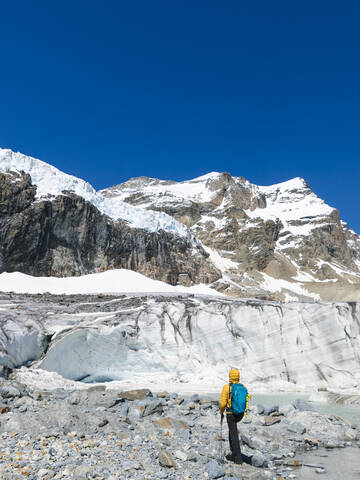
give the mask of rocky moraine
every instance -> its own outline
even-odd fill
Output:
[[[0,434],[1,438],[0,461],[0,478],[6,480],[24,479],[131,479],[230,479],[279,479],[301,478],[302,461],[298,460],[302,452],[321,448],[334,449],[360,445],[360,426],[355,426],[335,415],[322,415],[313,410],[311,405],[299,400],[290,405],[265,409],[259,405],[250,406],[248,416],[239,426],[243,451],[251,460],[251,464],[235,465],[227,461],[221,462],[220,453],[226,450],[225,431],[221,437],[218,402],[196,394],[186,399],[175,393],[162,392],[154,395],[147,388],[123,392],[107,388],[103,385],[93,385],[83,389],[70,391],[59,388],[48,390],[27,387],[11,379],[11,374],[9,379],[0,379]],[[317,465],[307,465],[316,472],[325,473],[324,469]]]

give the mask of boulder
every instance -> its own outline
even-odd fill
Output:
[[[216,461],[212,460],[210,460],[206,465],[206,466],[205,470],[208,475],[208,478],[212,479],[216,479],[221,478],[225,476],[225,471]]]
[[[72,392],[68,400],[69,404],[74,405],[78,405],[80,402],[80,396],[79,392]]]
[[[181,420],[168,417],[161,417],[154,420],[154,426],[161,430],[159,431],[164,431],[165,433],[170,432],[174,434],[176,431],[176,436],[182,439],[188,441],[190,434],[190,428],[185,422]]]
[[[266,416],[268,416],[273,413],[278,412],[279,412],[279,406],[277,405],[275,405],[271,407],[265,409],[264,414]]]
[[[142,417],[144,417],[155,414],[156,413],[162,413],[163,410],[163,406],[162,401],[158,399],[154,399],[147,403],[143,406],[140,407],[140,411],[142,415]]]
[[[142,400],[147,397],[151,397],[153,396],[152,392],[148,389],[137,389],[133,390],[122,392],[118,394],[118,397],[125,400],[132,401],[138,400]]]
[[[303,437],[305,442],[306,443],[312,446],[318,446],[319,444],[319,440],[314,437],[307,435]]]
[[[165,450],[161,450],[158,456],[158,460],[160,465],[164,467],[172,468],[176,468],[176,464],[175,461],[172,456],[169,452]]]
[[[98,427],[103,427],[109,423],[109,422],[107,418],[104,418],[100,420],[98,424]]]
[[[264,455],[262,453],[258,452],[251,456],[251,464],[256,467],[263,467],[266,463],[266,459]]]
[[[270,426],[281,422],[281,418],[276,416],[265,416],[264,419],[264,425],[266,426]]]
[[[168,392],[167,391],[163,391],[156,394],[157,398],[169,398],[170,396]]]
[[[187,455],[186,453],[181,451],[182,450],[176,450],[174,454],[176,458],[182,461],[186,461],[187,459]]]
[[[75,468],[73,472],[73,478],[77,480],[84,480],[88,479],[91,474],[93,469],[90,466],[86,465],[80,465],[76,467]]]
[[[359,436],[357,430],[350,428],[349,428],[344,432],[343,439],[346,441],[355,441],[359,439]]]
[[[200,401],[200,396],[197,394],[195,394],[191,396],[190,401],[195,403],[199,403]]]
[[[306,427],[300,423],[298,422],[293,422],[288,424],[287,428],[289,432],[296,433],[301,435],[305,433],[306,433]]]
[[[307,402],[301,399],[296,399],[292,404],[296,410],[301,411],[315,411],[315,408]]]

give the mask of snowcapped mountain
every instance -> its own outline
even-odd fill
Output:
[[[176,221],[171,217],[161,212],[156,212],[150,211],[140,208],[135,208],[115,197],[108,199],[103,196],[98,194],[90,184],[83,180],[62,172],[56,168],[40,160],[6,149],[0,149],[0,171],[5,172],[19,172],[23,171],[31,176],[32,184],[37,186],[36,198],[39,199],[49,198],[49,196],[55,197],[65,192],[72,192],[90,202],[102,213],[114,220],[122,220],[127,222],[131,226],[135,228],[141,228],[151,232],[156,232],[162,230],[168,231],[184,237],[189,237],[189,231],[184,225]]]
[[[257,186],[241,177],[233,177],[227,173],[213,172],[189,181],[181,182],[166,181],[144,177],[134,178],[122,184],[101,191],[106,198],[118,198],[125,202],[156,211],[163,211],[189,227],[194,236],[200,240],[215,266],[222,271],[222,277],[214,284],[218,290],[237,297],[246,296],[269,297],[280,300],[292,300],[298,298],[307,298],[331,300],[360,300],[360,237],[342,222],[337,210],[329,206],[312,192],[305,180],[298,178],[270,186]]]
[[[360,237],[342,222],[337,210],[329,206],[314,193],[303,179],[297,178],[272,186],[257,186],[243,178],[215,172],[185,182],[139,177],[98,192],[88,182],[66,174],[45,162],[8,150],[0,149],[0,246],[0,271],[17,271],[38,276],[71,276],[118,268],[132,269],[157,280],[189,286],[198,283],[207,283],[220,292],[237,297],[255,297],[276,300],[360,300]]]
[[[117,268],[134,270],[155,280],[159,280],[175,285],[209,284],[222,275],[208,260],[208,255],[186,226],[165,213],[148,210],[128,204],[117,198],[107,198],[100,194],[87,182],[64,173],[48,164],[22,154],[2,149],[0,153],[0,272],[18,272],[38,276],[75,276]]]

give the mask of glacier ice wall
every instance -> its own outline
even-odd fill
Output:
[[[0,365],[12,369],[28,362],[39,358],[47,348],[47,344],[49,339],[47,333],[42,324],[38,319],[34,319],[18,315],[13,315],[8,312],[4,313],[2,308],[0,308]]]
[[[55,333],[49,349],[39,365],[43,369],[56,372],[69,379],[91,381],[110,379],[119,380],[136,380],[146,377],[155,381],[217,383],[226,379],[229,367],[236,366],[242,370],[244,382],[272,384],[281,381],[303,387],[331,386],[336,387],[355,387],[360,382],[360,305],[355,303],[296,303],[284,304],[262,301],[215,299],[203,297],[179,297],[154,296],[150,297],[135,297],[113,303],[113,311],[98,311],[94,314],[58,315],[47,317],[46,329]]]

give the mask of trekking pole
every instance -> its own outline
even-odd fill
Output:
[[[219,460],[221,464],[224,463],[223,457],[222,446],[223,437],[222,434],[223,416],[224,415],[221,415],[220,426],[220,437],[219,454]]]

